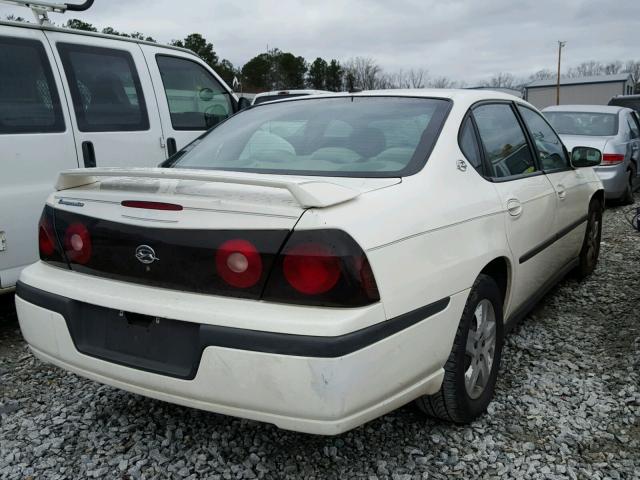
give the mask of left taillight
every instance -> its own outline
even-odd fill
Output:
[[[82,222],[75,222],[67,227],[64,234],[64,248],[65,254],[69,262],[84,265],[90,261],[92,253],[92,242],[91,235],[87,227]]]
[[[53,207],[45,206],[38,225],[38,243],[40,260],[50,263],[54,263],[67,266],[66,262],[62,253],[56,234],[54,224],[54,216]]]

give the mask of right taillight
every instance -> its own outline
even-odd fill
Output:
[[[311,230],[293,232],[276,260],[263,294],[263,300],[310,305],[341,307],[355,307],[367,305],[379,301],[380,297],[372,270],[363,250],[348,234],[339,230]]]
[[[602,161],[601,165],[607,166],[619,164],[623,162],[625,158],[625,154],[605,154],[607,153],[603,154]]]

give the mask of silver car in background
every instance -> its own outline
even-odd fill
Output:
[[[640,120],[637,113],[632,109],[614,106],[576,105],[549,106],[542,111],[545,116],[558,133],[569,151],[576,146],[587,146],[596,148],[603,152],[603,159],[600,167],[595,168],[604,185],[606,198],[628,204],[633,203],[633,191],[637,188],[640,160]]]

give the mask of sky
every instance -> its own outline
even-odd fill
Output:
[[[220,58],[227,58],[238,67],[259,53],[275,47],[313,61],[317,57],[344,60],[357,56],[374,58],[385,71],[392,73],[399,70],[426,69],[432,77],[446,76],[473,86],[499,72],[508,72],[519,78],[527,77],[539,69],[557,69],[557,40],[567,41],[563,54],[563,65],[568,68],[584,61],[640,60],[640,0],[634,0],[367,0],[240,0],[96,0],[90,11],[49,15],[52,21],[61,25],[69,18],[79,18],[102,28],[107,25],[124,32],[139,31],[162,42],[168,42],[194,32],[201,33],[212,43]],[[21,7],[0,6],[0,18],[10,14],[31,18],[30,11]],[[65,0],[76,4],[81,0]]]

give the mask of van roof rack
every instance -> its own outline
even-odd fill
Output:
[[[39,25],[49,25],[50,23],[48,16],[48,12],[60,13],[64,13],[67,11],[84,11],[90,8],[93,4],[95,0],[86,0],[81,4],[55,3],[43,1],[17,0],[0,0],[0,3],[4,3],[13,5],[26,7],[31,9]]]

